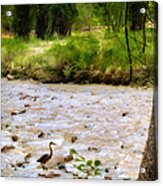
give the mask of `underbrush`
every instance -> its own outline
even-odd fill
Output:
[[[110,34],[110,36],[98,38],[94,35],[90,33],[82,35],[74,35],[70,37],[53,40],[50,46],[47,41],[34,40],[34,38],[28,42],[18,39],[2,39],[2,76],[9,74],[13,75],[16,78],[26,79],[31,78],[42,82],[51,83],[69,82],[82,83],[102,83],[118,85],[120,84],[125,85],[130,84],[129,77],[130,66],[128,60],[128,55],[126,49],[124,34]],[[141,52],[142,45],[140,41],[141,37],[141,33],[132,33],[131,36],[130,42],[132,54],[133,78],[133,83],[140,85],[152,84],[153,80],[153,71],[152,73],[153,65],[153,47],[151,41],[152,32],[148,30],[147,35],[146,55]],[[35,53],[35,47],[41,47],[47,46],[44,51]],[[136,38],[137,42],[134,42]]]

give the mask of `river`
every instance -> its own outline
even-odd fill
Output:
[[[85,85],[63,84],[43,84],[32,81],[22,81],[18,80],[10,81],[2,78],[1,83],[1,126],[2,130],[1,135],[2,140],[1,145],[3,151],[1,154],[1,174],[5,177],[32,177],[73,178],[78,173],[78,177],[82,177],[83,173],[75,168],[76,161],[72,160],[65,162],[65,157],[69,157],[70,149],[73,149],[87,160],[100,160],[102,164],[100,166],[100,175],[94,176],[88,176],[88,178],[105,179],[126,179],[137,180],[139,169],[143,153],[147,138],[151,117],[153,93],[152,88],[145,89],[141,88],[135,88],[120,86],[115,87],[107,85]],[[52,158],[46,166],[44,170],[36,160],[42,155],[49,152],[48,145],[51,140],[58,145],[53,146],[54,153]],[[58,167],[59,163],[64,167]]]

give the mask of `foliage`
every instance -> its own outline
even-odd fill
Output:
[[[49,9],[48,14],[48,21],[47,36],[49,36],[53,35],[54,31],[59,35],[71,35],[71,27],[75,20],[78,14],[75,4],[71,3],[73,4],[59,4],[49,5],[48,8]]]
[[[131,22],[130,25],[131,30],[138,30],[143,29],[144,19],[144,18],[146,14],[144,14],[140,13],[140,10],[142,7],[146,9],[147,12],[148,7],[148,3],[150,2],[132,2],[130,3],[129,4],[129,21]]]
[[[70,81],[74,80],[77,75],[76,73],[79,71],[82,71],[90,68],[97,60],[98,53],[99,47],[99,43],[97,39],[91,35],[87,35],[85,36],[75,36],[69,37],[64,45],[58,44],[59,45],[54,45],[48,52],[48,54],[54,56],[56,60],[60,66],[62,70],[63,74],[64,77],[65,75],[66,81]]]
[[[74,26],[75,30],[84,30],[91,31],[91,25],[97,25],[98,23],[97,17],[95,15],[93,11],[94,4],[90,3],[82,4],[84,3],[80,3],[76,5],[78,13],[78,15],[75,21]]]
[[[14,11],[13,15],[14,13],[13,24],[13,30],[16,35],[23,38],[27,38],[29,37],[29,33],[31,29],[30,18],[30,5],[18,5],[20,6],[15,5],[14,7]]]
[[[35,5],[33,10],[35,13],[36,18],[35,23],[35,27],[36,35],[38,38],[45,39],[45,36],[48,24],[48,11],[49,5]]]
[[[14,7],[11,5],[2,5],[1,8],[1,18],[2,32],[3,33],[9,32],[10,33],[12,32],[13,28],[12,29],[13,16],[8,17],[7,15],[6,17],[6,11],[10,11],[13,12]]]
[[[74,162],[73,167],[75,168],[75,172],[73,174],[74,177],[77,178],[83,178],[87,179],[90,178],[94,178],[101,175],[101,168],[100,170],[101,161],[99,160],[86,160],[85,157],[81,156],[75,149],[71,149],[70,152],[70,154],[74,156]]]
[[[132,83],[144,85],[153,82],[153,76],[154,44],[153,39],[155,30],[156,4],[152,2],[146,2],[139,3],[135,2],[128,5],[127,13],[127,20],[125,21],[126,16],[125,7],[126,3],[97,3],[75,4],[34,5],[28,6],[24,5],[20,6],[2,6],[2,29],[3,33],[14,30],[17,36],[24,38],[29,38],[28,42],[17,38],[2,39],[2,75],[5,76],[10,72],[16,78],[32,78],[42,82],[46,82],[57,83],[61,82],[90,83],[122,84],[125,85],[129,84],[130,69],[132,66]],[[145,15],[139,14],[140,5],[148,7]],[[12,17],[6,18],[5,13],[8,8],[14,11]],[[138,19],[144,21],[142,26],[138,25]],[[40,38],[46,40],[41,42]],[[132,63],[129,62],[129,55]],[[134,13],[137,12],[137,18]],[[127,38],[125,33],[127,29]],[[72,36],[68,36],[72,32]],[[126,37],[128,41],[126,45]],[[24,13],[27,13],[24,17]]]
[[[94,11],[96,15],[100,18],[101,22],[107,26],[109,32],[112,31],[116,32],[119,31],[120,27],[124,26],[124,3],[115,2],[112,2],[108,3],[98,3],[94,5]]]
[[[27,44],[21,39],[18,38],[14,39],[10,38],[8,39],[2,39],[2,43],[1,41],[2,47],[2,59],[1,57],[2,65],[2,76],[5,76],[13,70],[10,69],[14,69],[17,68],[16,61],[16,59],[20,57],[21,55],[23,58],[27,50]]]
[[[65,39],[55,39],[53,42],[49,40],[50,45],[45,41],[38,40],[32,37],[28,43],[20,39],[2,39],[2,75],[6,76],[8,72],[16,78],[32,78],[39,81],[44,82],[58,83],[59,82],[93,83],[120,84],[126,85],[129,84],[129,66],[127,62],[127,52],[124,44],[125,42],[125,35],[120,33],[121,34],[112,34],[106,39],[97,38],[90,34],[78,35],[72,36]],[[142,43],[141,42],[141,31],[131,32],[129,36],[133,60],[133,83],[144,85],[148,83],[152,83],[153,56],[151,52],[153,50],[153,46],[151,42],[152,30],[148,29],[147,32],[147,39],[146,54],[144,55],[141,50]],[[42,50],[38,53],[35,53],[35,49],[39,48]],[[144,58],[146,59],[144,63]]]

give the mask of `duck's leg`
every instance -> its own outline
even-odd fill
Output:
[[[44,170],[48,170],[48,168],[44,165],[46,164],[41,164],[42,169]]]

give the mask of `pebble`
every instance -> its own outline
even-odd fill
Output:
[[[14,142],[18,141],[19,137],[18,139],[18,136],[14,135],[13,137],[12,135],[12,139]]]

